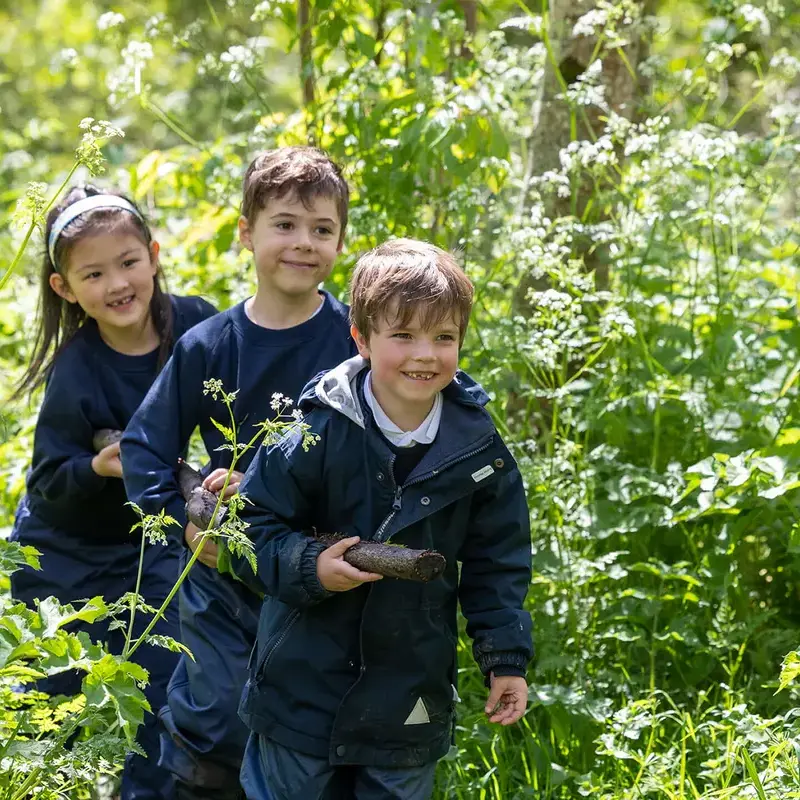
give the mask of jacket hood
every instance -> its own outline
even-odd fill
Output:
[[[314,378],[306,387],[301,396],[299,406],[307,408],[314,405],[332,408],[347,417],[362,428],[366,428],[366,417],[358,396],[357,385],[358,376],[369,369],[369,361],[358,355],[343,362],[333,369]],[[443,393],[445,399],[466,406],[484,407],[489,401],[489,397],[480,385],[464,372],[459,370],[449,385],[444,388]]]

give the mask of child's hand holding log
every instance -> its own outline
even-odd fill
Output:
[[[327,549],[320,554],[317,566],[318,577],[323,586],[330,591],[346,591],[365,582],[371,582],[387,577],[423,582],[435,579],[445,571],[446,560],[440,553],[430,550],[416,550],[396,545],[350,537],[336,533],[314,534],[317,540],[327,545]],[[181,459],[178,466],[178,482],[181,493],[186,502],[186,512],[189,522],[185,531],[185,541],[193,552],[197,549],[201,533],[211,527],[219,492],[224,486],[228,470],[216,469],[204,479],[201,474]],[[118,448],[122,432],[110,429],[101,429],[94,434],[93,445],[99,456],[112,447]],[[213,541],[205,540],[199,560],[210,567],[217,567],[218,546]],[[233,471],[224,498],[237,493],[243,474]],[[214,522],[216,526],[221,522],[227,509],[222,505]]]
[[[329,551],[323,551],[318,560],[317,570],[321,583],[330,591],[345,591],[361,583],[379,579],[375,576],[390,577],[421,582],[427,582],[436,578],[444,572],[446,561],[443,555],[433,550],[416,550],[396,545],[367,540],[361,540],[357,537],[346,537],[341,534],[323,534],[314,534],[317,540],[329,545],[329,550],[335,550],[336,556],[355,568],[359,575],[348,574],[330,578],[341,588],[326,585],[320,572],[320,561]],[[325,563],[322,568],[326,578],[330,575],[329,564]],[[349,580],[353,585],[346,585]]]
[[[104,477],[122,478],[122,467],[120,457],[120,442],[122,435],[121,431],[109,429],[102,429],[93,436],[93,447],[96,453],[91,462],[92,469],[97,474]]]

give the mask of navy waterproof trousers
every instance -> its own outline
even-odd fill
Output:
[[[416,767],[332,766],[326,759],[308,755],[286,748],[264,737],[253,734],[249,738],[242,768],[241,781],[248,800],[429,800],[433,790],[436,762]]]
[[[195,657],[182,656],[168,687],[167,706],[160,711],[163,725],[160,764],[175,774],[180,797],[238,800],[244,796],[238,782],[248,732],[237,712],[247,674],[249,658],[255,641],[262,599],[233,579],[205,566],[198,561],[193,566],[179,592],[181,640]]]

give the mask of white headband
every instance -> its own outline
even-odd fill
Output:
[[[56,268],[55,247],[59,237],[67,225],[80,215],[93,210],[106,208],[110,209],[115,208],[124,210],[133,214],[144,224],[143,218],[138,210],[127,200],[119,196],[107,194],[99,194],[89,196],[71,204],[58,215],[50,231],[48,242],[48,251],[52,264]]]

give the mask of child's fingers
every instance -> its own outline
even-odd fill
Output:
[[[100,455],[104,458],[109,459],[115,457],[119,457],[120,451],[121,442],[117,441],[107,446],[100,451]]]
[[[493,678],[490,689],[490,692],[485,705],[485,713],[491,715],[494,713],[504,694],[504,688],[499,681]]]
[[[340,576],[354,583],[372,582],[380,579],[384,576],[375,573],[365,572],[342,560],[336,565],[336,569]]]
[[[331,558],[340,558],[348,549],[356,544],[361,540],[359,536],[345,538],[339,541],[327,548],[324,552],[327,557]]]
[[[217,468],[210,473],[203,481],[202,488],[212,492],[218,492],[224,485],[227,474],[227,470],[223,468]]]
[[[517,722],[523,715],[527,705],[525,697],[515,692],[509,692],[502,695],[499,701],[495,706],[489,720],[490,722],[506,726]]]
[[[193,552],[199,549],[198,560],[205,565],[212,568],[216,568],[218,559],[219,551],[215,542],[209,539],[202,542],[202,532],[198,531],[189,542],[189,547]]]
[[[504,695],[499,702],[490,718],[490,722],[497,724],[507,725],[513,721],[513,717],[515,710],[515,706],[508,696]]]

